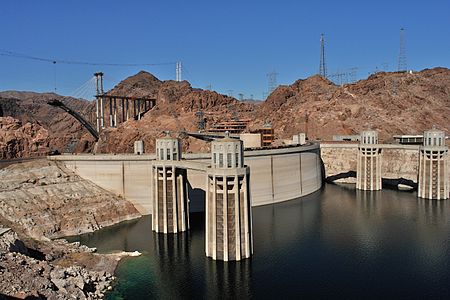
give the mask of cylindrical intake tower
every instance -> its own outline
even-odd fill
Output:
[[[362,190],[381,190],[382,186],[381,181],[381,150],[378,145],[378,135],[377,131],[371,130],[361,132],[360,137],[360,142],[358,147],[357,168],[357,177],[356,188]]]
[[[445,132],[433,128],[432,130],[426,131],[424,132],[423,141],[423,146],[420,147],[419,154],[419,167],[418,190],[418,197],[428,199],[432,199],[441,200],[449,198],[449,171],[446,162],[446,158],[448,154],[448,148],[445,144]]]
[[[239,260],[250,257],[253,252],[251,203],[249,182],[250,178],[250,173],[249,168],[244,165],[243,158],[243,144],[241,140],[233,139],[227,135],[225,138],[211,142],[211,167],[207,168],[206,197],[206,255],[216,260],[230,261],[235,260]]]
[[[156,159],[152,166],[153,202],[152,225],[152,230],[157,232],[168,233],[175,233],[185,231],[189,229],[189,211],[186,186],[187,182],[187,177],[186,170],[181,168],[176,168],[176,161],[181,160],[181,147],[179,139],[167,137],[156,140]]]

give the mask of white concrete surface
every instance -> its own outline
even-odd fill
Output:
[[[322,186],[322,178],[319,151],[319,145],[307,145],[275,149],[244,151],[244,163],[250,167],[250,194],[252,206],[265,205],[294,199],[317,191]],[[151,214],[152,210],[151,171],[152,162],[156,156],[151,154],[139,155],[126,154],[114,155],[105,154],[101,155],[72,155],[48,156],[49,159],[62,162],[68,167],[84,178],[90,180],[101,187],[123,197],[132,202],[142,214]],[[206,181],[205,170],[210,161],[210,153],[198,153],[196,154],[183,154],[184,160],[180,161],[180,166],[184,166],[188,169],[187,174],[189,191],[190,207],[191,211],[204,210],[204,199],[197,199],[203,196],[206,189]]]

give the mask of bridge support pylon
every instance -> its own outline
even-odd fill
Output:
[[[211,166],[207,168],[206,185],[206,255],[214,260],[231,261],[236,261],[248,258],[252,255],[253,251],[252,219],[250,189],[250,170],[243,162],[243,145],[242,141],[236,139],[232,139],[228,137],[211,142]]]
[[[378,135],[377,131],[372,130],[362,131],[360,137],[360,143],[358,147],[357,166],[357,175],[356,188],[360,190],[369,190],[373,191],[382,189],[381,170],[381,149],[378,145]]]
[[[419,153],[419,165],[418,188],[418,197],[426,199],[444,200],[449,198],[449,173],[448,166],[446,163],[446,158],[448,155],[448,148],[445,144],[445,132],[435,129],[424,132],[423,144],[420,148]]]
[[[181,160],[181,148],[179,139],[167,137],[156,140],[156,153],[157,159],[152,165],[153,204],[152,223],[152,230],[161,233],[175,233],[185,231],[189,229],[189,209],[187,197],[187,179],[186,170],[176,166],[176,161]]]

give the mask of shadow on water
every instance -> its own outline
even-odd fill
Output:
[[[189,210],[191,213],[194,212],[204,212],[206,208],[205,209],[205,205],[206,193],[204,189],[197,188],[193,188],[189,181],[187,181],[188,192],[190,204],[189,202]]]
[[[389,190],[373,192],[358,191],[352,186],[325,185],[323,189],[306,197],[278,204],[253,208],[254,254],[252,258],[239,262],[221,262],[206,258],[204,247],[204,213],[190,213],[191,230],[185,233],[168,235],[152,233],[151,228],[151,216],[146,216],[136,221],[128,222],[76,238],[84,244],[98,247],[100,251],[120,250],[141,251],[143,256],[123,260],[117,269],[118,283],[107,299],[190,298],[350,298],[356,299],[367,298],[450,298],[450,202],[416,199],[416,193],[405,193]]]

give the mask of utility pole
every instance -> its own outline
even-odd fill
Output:
[[[320,58],[319,75],[320,75],[325,78],[327,78],[327,72],[325,58],[325,40],[324,35],[322,32],[320,41],[321,43],[320,54]]]
[[[406,49],[405,42],[405,32],[404,28],[401,28],[400,31],[400,45],[399,49],[398,66],[398,71],[407,71]]]

